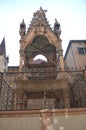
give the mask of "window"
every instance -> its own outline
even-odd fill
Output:
[[[84,54],[82,55],[86,54],[86,48],[78,48],[78,53],[80,54]]]
[[[85,52],[86,55],[86,48],[84,48]]]

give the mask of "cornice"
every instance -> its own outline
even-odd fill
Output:
[[[42,115],[43,114],[48,114],[46,115],[50,114],[52,116],[56,116],[54,115],[59,116],[63,116],[67,113],[69,116],[72,115],[86,115],[86,108],[75,108],[71,109],[54,109],[50,110],[46,109],[42,110],[36,110],[22,111],[0,111],[0,118],[4,118],[15,117],[27,117],[34,116],[32,117],[37,116],[38,116],[38,117]]]

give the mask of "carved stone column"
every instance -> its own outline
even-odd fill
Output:
[[[27,108],[28,98],[26,93],[24,93],[23,98],[23,109],[26,110]]]
[[[24,54],[23,50],[20,50],[20,60],[19,67],[19,71],[22,71],[23,70],[24,62]]]
[[[23,100],[24,92],[21,90],[17,90],[16,95],[16,109],[18,110],[22,110],[23,108]]]
[[[60,63],[61,71],[64,71],[64,61],[63,54],[63,50],[61,49],[62,50],[58,50]]]
[[[70,109],[70,107],[69,94],[69,88],[67,87],[68,88],[64,88],[63,91],[63,95],[64,107],[68,109],[69,107]]]

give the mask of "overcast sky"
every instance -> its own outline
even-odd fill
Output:
[[[0,0],[0,42],[2,41],[3,37],[5,37],[6,45],[6,52],[8,56],[9,54],[9,65],[12,66],[19,65],[19,42],[20,38],[19,33],[19,26],[23,18],[25,20],[27,28],[28,28],[33,16],[33,13],[39,9],[41,5],[43,9],[47,9],[46,17],[48,18],[49,24],[51,24],[52,29],[53,27],[55,18],[57,18],[58,22],[60,22],[62,33],[61,32],[62,46],[65,54],[65,51],[68,45],[70,39],[71,40],[86,40],[86,0]]]

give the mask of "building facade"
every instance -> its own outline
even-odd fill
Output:
[[[66,53],[64,58],[65,60],[65,65],[67,70],[84,70],[86,66],[86,40],[71,40],[69,43]]]

